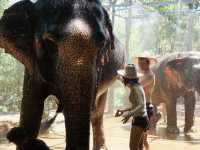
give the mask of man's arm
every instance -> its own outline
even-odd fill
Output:
[[[130,117],[134,115],[142,106],[143,105],[138,105],[136,108],[130,111],[126,114],[123,115],[123,117]]]

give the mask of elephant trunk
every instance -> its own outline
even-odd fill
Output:
[[[66,135],[66,149],[69,150],[89,150],[89,146],[90,124],[90,114],[92,101],[94,100],[96,84],[96,78],[93,71],[89,69],[84,70],[80,69],[85,67],[81,67],[77,73],[77,68],[71,72],[71,71],[67,73],[69,78],[67,80],[69,81],[64,81],[64,91],[63,96],[64,94],[63,103],[64,108],[63,112],[65,117]]]
[[[95,99],[96,94],[97,78],[97,54],[100,49],[94,42],[91,36],[90,27],[87,23],[82,20],[77,19],[71,21],[65,30],[68,36],[66,36],[64,42],[62,41],[58,48],[58,63],[57,67],[58,71],[58,75],[60,80],[56,81],[62,93],[62,97],[63,111],[65,117],[66,133],[66,150],[89,150],[90,121],[90,117],[91,107]]]
[[[90,123],[89,125],[90,119],[90,114],[85,112],[86,113],[81,112],[83,113],[72,112],[72,114],[64,117],[68,119],[65,120],[66,127],[66,131],[67,135],[66,140],[66,149],[69,150],[89,150],[89,139]],[[64,113],[69,113],[69,111],[68,111]]]

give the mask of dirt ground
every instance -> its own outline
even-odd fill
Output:
[[[150,145],[150,149],[153,150],[168,150],[172,149],[177,150],[200,150],[200,107],[198,106],[197,108],[195,122],[194,131],[187,135],[183,135],[184,117],[184,112],[182,107],[179,108],[178,117],[179,118],[178,125],[180,129],[180,134],[176,136],[177,135],[172,135],[166,134],[166,125],[163,120],[159,121],[157,129],[155,133],[148,136],[148,138]],[[107,115],[104,120],[106,137],[106,142],[108,146],[109,150],[129,150],[128,146],[129,140],[130,127],[130,123],[123,125],[120,120],[122,120],[120,118],[116,118]],[[62,115],[60,115],[52,127],[49,134],[40,136],[50,147],[53,150],[63,150],[65,146],[64,123]],[[13,144],[6,143],[8,142],[6,141],[0,143],[0,150],[15,150],[15,148]],[[91,142],[91,148],[89,149],[92,149],[92,139]],[[91,140],[92,138],[92,133],[91,135]]]

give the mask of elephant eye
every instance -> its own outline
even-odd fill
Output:
[[[42,47],[42,48],[48,52],[48,53],[53,52],[51,53],[57,52],[57,45],[54,41],[47,39],[45,39],[41,41]]]

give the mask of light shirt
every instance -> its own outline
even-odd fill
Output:
[[[135,117],[140,116],[142,117],[147,116],[146,104],[146,100],[145,95],[143,88],[140,84],[135,84],[130,87],[131,90],[130,93],[129,100],[132,105],[132,108],[129,113]]]

